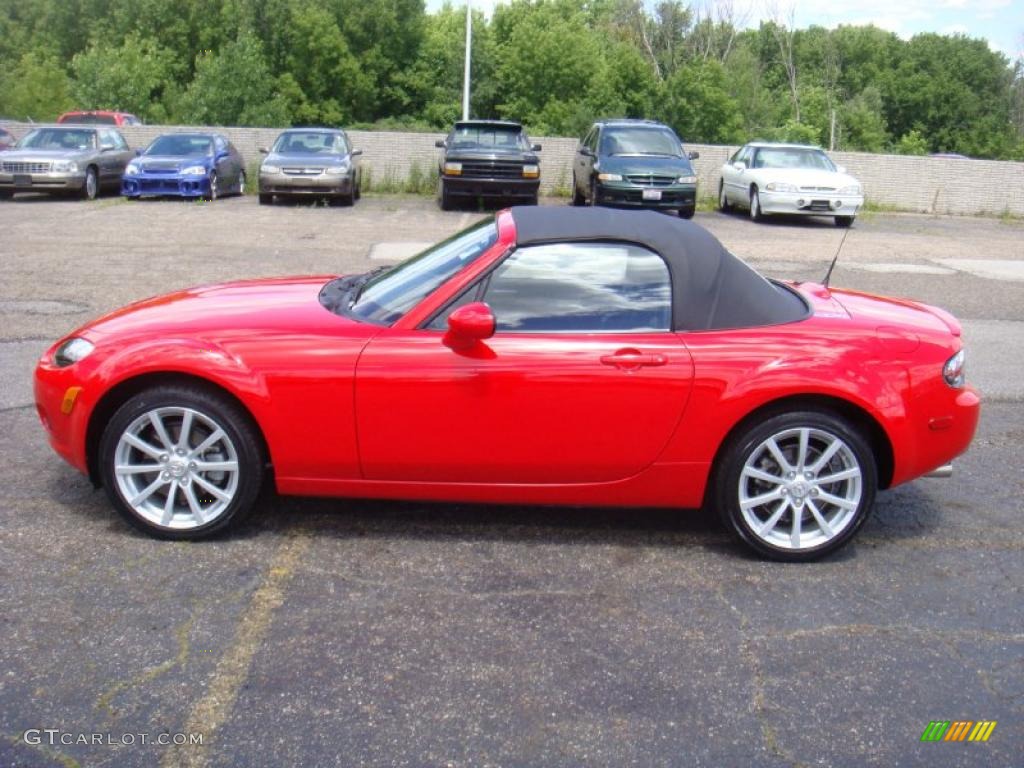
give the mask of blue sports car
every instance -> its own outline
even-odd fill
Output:
[[[155,139],[142,154],[127,166],[122,181],[122,195],[133,198],[144,196],[175,196],[213,200],[225,194],[243,194],[245,186],[244,163],[240,154],[227,138],[218,133],[176,133],[162,135]]]

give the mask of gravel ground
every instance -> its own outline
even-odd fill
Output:
[[[825,562],[791,567],[752,559],[703,512],[525,508],[287,499],[266,492],[254,519],[228,538],[197,544],[156,542],[124,527],[101,494],[51,453],[35,415],[28,383],[33,361],[51,341],[92,316],[133,300],[188,285],[243,277],[366,269],[378,257],[442,238],[478,218],[475,212],[440,213],[428,199],[368,197],[351,209],[295,205],[261,208],[251,196],[203,204],[105,199],[88,203],[21,197],[0,207],[0,518],[0,766],[620,766],[1019,765],[1024,748],[1024,629],[1022,623],[1024,456],[1024,226],[992,220],[865,214],[846,237],[832,284],[917,298],[942,305],[964,320],[971,376],[987,395],[978,439],[950,480],[922,480],[880,495],[875,514],[852,545]],[[771,276],[820,279],[844,234],[827,220],[751,223],[741,214],[698,213],[696,220]],[[930,720],[997,720],[989,743],[919,743]],[[202,732],[205,745],[181,748],[140,743],[178,732]],[[60,729],[53,735],[26,744],[25,729]],[[60,743],[67,741],[102,733],[103,744]]]

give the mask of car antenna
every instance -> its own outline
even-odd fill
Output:
[[[851,230],[846,229],[843,234],[841,241],[832,260],[822,283],[823,287],[828,288],[831,276],[847,236]]]

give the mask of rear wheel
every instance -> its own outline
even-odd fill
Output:
[[[835,226],[843,228],[848,228],[852,226],[854,222],[855,217],[851,216],[837,216],[834,218]]]
[[[131,525],[158,538],[195,539],[215,534],[251,511],[264,476],[261,443],[251,419],[240,407],[225,398],[203,389],[185,386],[159,386],[136,395],[118,409],[104,431],[100,445],[99,464],[105,489],[116,509]]]
[[[809,561],[841,548],[858,530],[870,514],[877,487],[877,470],[874,456],[861,434],[844,420],[826,412],[802,411],[778,414],[755,424],[725,445],[717,470],[714,490],[718,512],[724,523],[745,543],[763,556],[784,561]]]

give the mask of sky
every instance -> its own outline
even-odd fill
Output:
[[[788,10],[793,8],[796,27],[815,25],[831,28],[841,24],[863,25],[872,24],[907,38],[919,33],[961,34],[987,40],[991,49],[1004,53],[1011,61],[1024,56],[1024,0],[858,0],[854,2],[810,0],[729,0],[739,18],[745,21],[745,26],[757,26],[760,20],[770,18],[772,6],[782,10],[782,15],[788,18]],[[489,13],[500,0],[472,0],[474,7]],[[445,0],[425,0],[429,11],[440,7]],[[693,0],[691,7],[708,6],[710,0]],[[463,5],[464,0],[448,0],[455,6]],[[654,2],[647,0],[645,4],[651,7]]]

